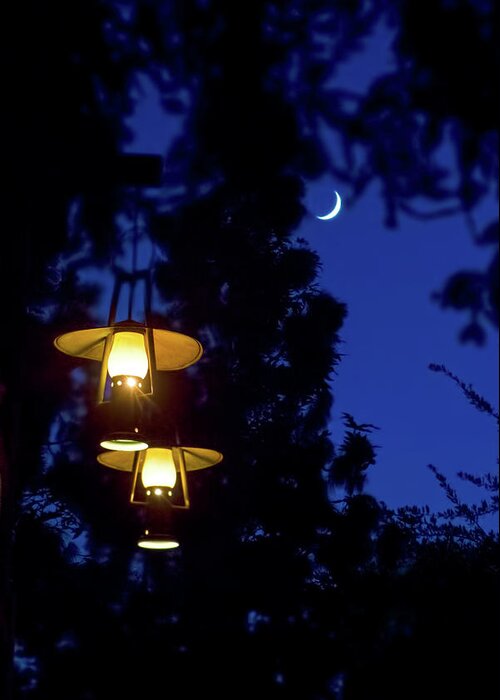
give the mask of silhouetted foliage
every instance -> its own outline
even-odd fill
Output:
[[[366,477],[365,473],[369,466],[374,465],[376,461],[375,449],[367,435],[378,427],[371,424],[357,424],[349,413],[343,414],[345,424],[348,429],[346,433],[338,454],[335,458],[330,468],[329,474],[332,485],[343,485],[348,495],[352,496],[354,491],[361,492],[365,485]]]

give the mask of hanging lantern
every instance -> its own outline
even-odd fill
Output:
[[[107,326],[74,331],[58,336],[54,342],[57,349],[64,353],[72,356],[101,362],[101,373],[98,397],[98,401],[103,403],[108,375],[111,381],[111,388],[136,389],[143,393],[153,393],[154,377],[157,371],[168,371],[184,369],[198,361],[202,355],[203,349],[199,341],[182,333],[151,327],[150,318],[151,279],[148,271],[129,273],[117,271]],[[145,285],[144,306],[145,323],[141,323],[130,319],[116,322],[116,314],[119,298],[124,285],[129,285],[129,317],[131,316],[133,294],[138,281],[143,281]]]
[[[109,401],[113,406],[115,417],[113,430],[99,441],[102,447],[113,450],[134,451],[145,449],[148,445],[141,435],[140,419],[143,408],[140,400],[144,395],[152,395],[157,371],[181,370],[190,366],[200,359],[203,349],[198,340],[178,332],[153,328],[150,319],[151,282],[149,271],[130,273],[117,271],[107,326],[74,331],[58,336],[54,342],[57,349],[69,355],[101,362],[101,368],[97,403],[106,403],[107,387],[109,383]],[[133,294],[138,280],[145,283],[144,306],[145,323],[141,323],[130,319],[116,322],[116,313],[119,299],[124,285],[129,285],[129,318],[132,313]]]
[[[57,349],[71,356],[99,361],[102,365],[101,378],[98,396],[98,402],[104,401],[105,386],[108,373],[112,381],[112,387],[136,388],[141,389],[143,393],[153,393],[153,378],[156,371],[168,371],[184,369],[198,361],[203,351],[201,344],[196,339],[174,331],[152,328],[131,320],[126,320],[103,327],[73,331],[57,337],[54,342]],[[143,381],[149,375],[149,392],[144,391]]]
[[[130,503],[144,505],[149,504],[155,499],[168,500],[171,507],[175,509],[187,509],[190,505],[187,478],[187,472],[200,470],[213,466],[222,460],[223,456],[219,451],[203,448],[176,446],[170,447],[153,447],[132,453],[123,451],[110,451],[99,454],[97,460],[101,465],[122,471],[132,472],[132,478],[130,496]],[[169,500],[173,494],[173,490],[177,482],[177,474],[179,474],[182,494],[182,504],[174,504]],[[146,498],[140,499],[137,495],[137,487],[139,475],[144,489]]]

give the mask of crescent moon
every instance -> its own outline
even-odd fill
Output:
[[[330,212],[323,216],[316,216],[317,219],[322,220],[329,220],[334,218],[339,212],[341,208],[341,198],[338,192],[336,190],[335,192],[336,198],[336,202],[334,207],[331,212]]]

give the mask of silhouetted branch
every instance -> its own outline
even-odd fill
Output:
[[[457,384],[471,404],[480,411],[486,413],[499,421],[500,417],[498,413],[489,402],[475,391],[471,384],[467,384],[449,370],[444,365],[432,363],[428,366],[432,371],[445,374]]]

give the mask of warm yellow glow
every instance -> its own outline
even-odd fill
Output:
[[[146,452],[141,474],[142,482],[145,488],[152,487],[164,487],[173,488],[175,484],[177,473],[171,449],[163,448],[149,448]]]
[[[136,451],[143,450],[148,448],[148,444],[142,441],[129,439],[111,439],[109,440],[104,440],[100,442],[100,446],[104,448],[109,450],[128,451]]]
[[[179,542],[175,540],[166,537],[162,538],[148,539],[148,536],[147,536],[138,540],[138,546],[145,549],[158,550],[172,549],[179,547]]]
[[[111,349],[108,360],[108,372],[112,378],[121,375],[144,378],[148,371],[148,359],[145,346],[143,333],[124,331],[114,334]]]

